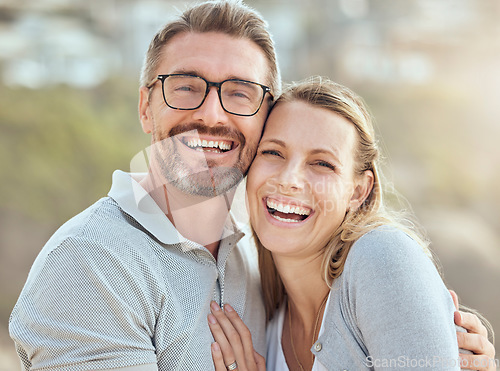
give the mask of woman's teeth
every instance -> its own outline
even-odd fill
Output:
[[[311,209],[297,205],[293,205],[285,204],[280,203],[275,200],[267,199],[267,207],[283,213],[290,213],[302,215],[308,215],[311,213]]]
[[[301,221],[303,220],[290,219],[286,218],[279,217],[281,216],[271,214],[272,217],[280,221],[284,222],[297,223]]]
[[[269,212],[271,216],[280,221],[285,222],[290,222],[294,223],[302,221],[306,219],[310,214],[312,210],[309,208],[297,205],[284,204],[275,200],[267,199],[266,204]]]

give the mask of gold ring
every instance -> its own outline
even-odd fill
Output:
[[[234,362],[226,366],[227,370],[230,371],[236,370],[238,366],[237,367],[237,363],[235,360]]]

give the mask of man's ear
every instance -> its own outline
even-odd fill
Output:
[[[151,112],[149,98],[150,89],[144,86],[139,89],[139,104],[138,108],[139,112],[139,117],[143,131],[148,134],[152,132],[153,128],[153,121],[151,116]]]
[[[374,183],[374,173],[370,170],[366,170],[363,174],[355,179],[354,190],[349,205],[351,210],[355,210],[359,208],[363,203],[369,195],[372,190]]]

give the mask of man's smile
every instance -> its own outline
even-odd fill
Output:
[[[179,139],[185,145],[190,148],[200,152],[224,153],[233,149],[237,147],[234,141],[229,140],[225,139],[209,138],[205,138],[197,136],[186,136]]]

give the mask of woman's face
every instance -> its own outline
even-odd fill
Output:
[[[323,247],[341,223],[349,207],[358,207],[364,199],[364,194],[354,175],[354,151],[358,138],[354,125],[343,117],[331,111],[299,101],[280,103],[273,109],[269,117],[254,161],[248,173],[247,186],[248,203],[251,223],[264,247],[276,254],[284,253],[298,256],[307,255]]]

